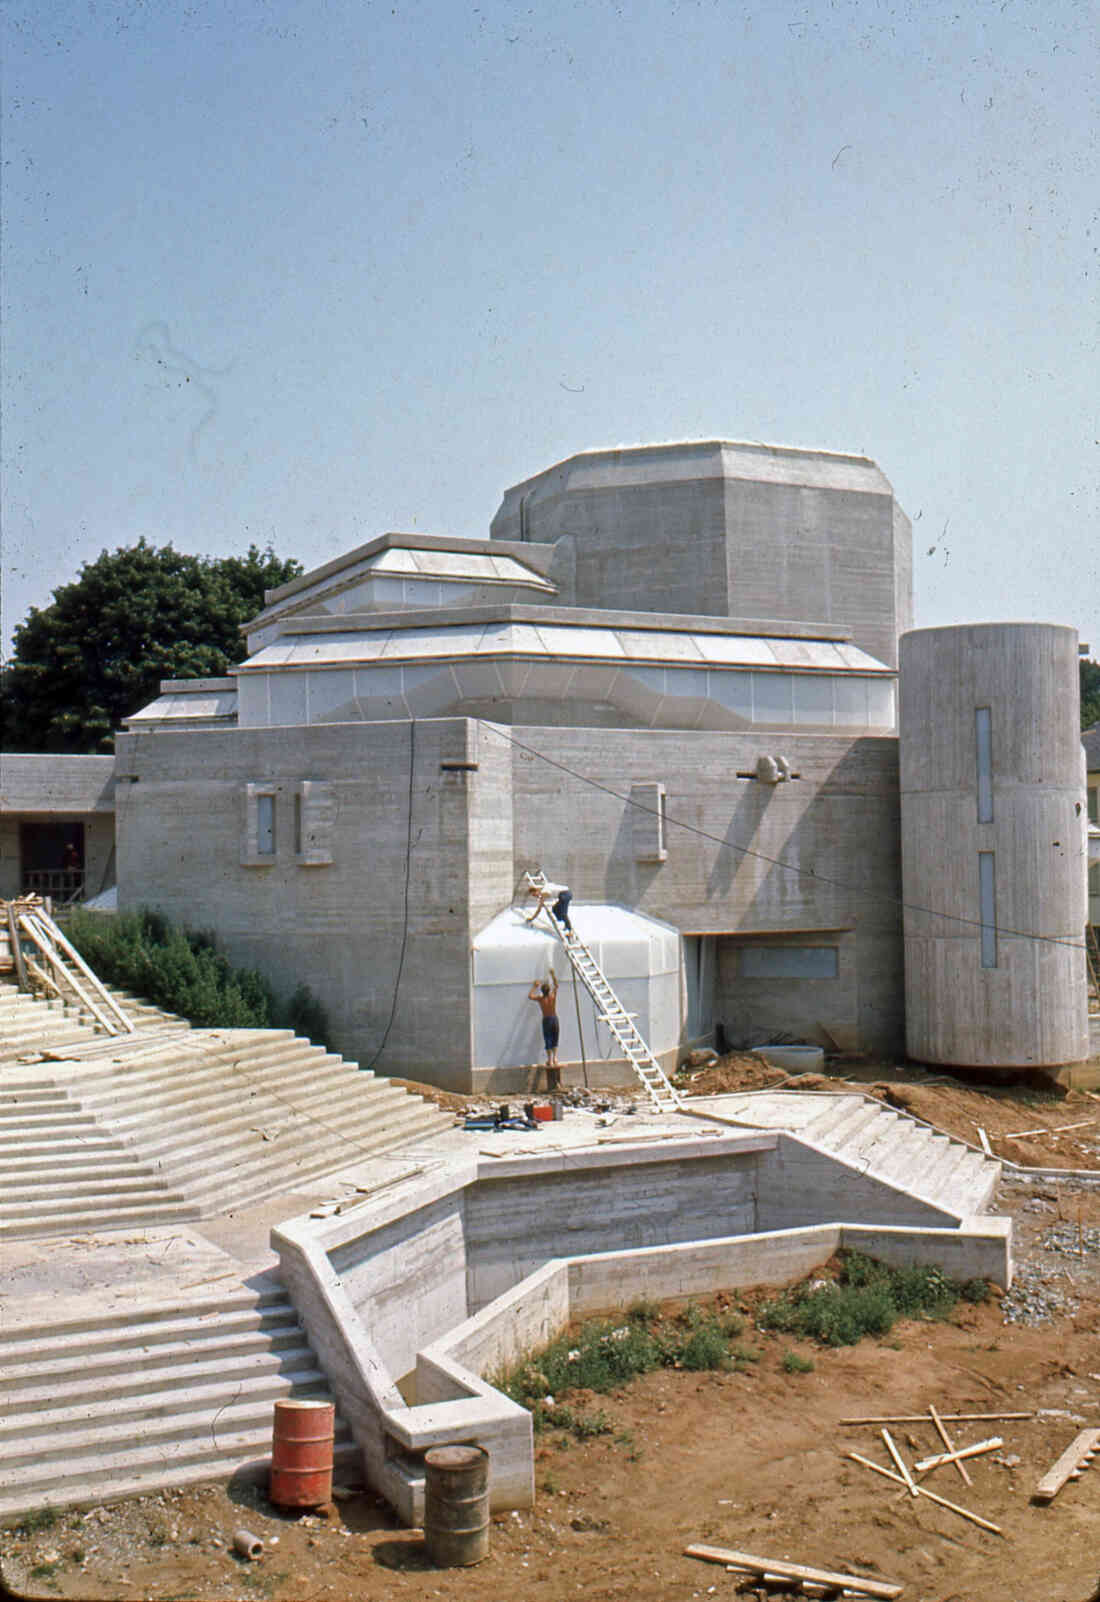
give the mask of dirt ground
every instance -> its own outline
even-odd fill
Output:
[[[537,1444],[535,1509],[494,1518],[489,1559],[469,1570],[436,1571],[426,1561],[421,1533],[401,1528],[376,1498],[349,1486],[323,1517],[282,1515],[248,1484],[172,1492],[60,1516],[48,1528],[0,1532],[4,1576],[14,1595],[98,1599],[368,1599],[441,1598],[461,1602],[561,1602],[572,1596],[651,1602],[701,1602],[709,1596],[786,1596],[682,1555],[687,1543],[704,1542],[814,1566],[856,1570],[904,1584],[903,1602],[1092,1602],[1100,1597],[1100,1460],[1047,1507],[1031,1502],[1034,1485],[1084,1427],[1100,1427],[1100,1190],[1070,1182],[1006,1187],[999,1208],[1015,1217],[1018,1290],[979,1306],[961,1303],[949,1323],[900,1323],[888,1336],[834,1351],[754,1330],[752,1295],[733,1299],[747,1316],[744,1340],[760,1357],[730,1373],[657,1372],[598,1402],[613,1419],[614,1433],[579,1443],[554,1433]],[[1000,1154],[1048,1167],[1100,1168],[1100,1123],[1068,1134],[1005,1138],[1017,1130],[1058,1127],[1100,1115],[1100,1100],[1083,1092],[984,1091],[909,1071],[857,1070],[873,1093],[973,1142],[980,1123]],[[927,1488],[1002,1526],[1000,1537],[895,1486],[845,1457],[852,1449],[885,1466],[890,1459],[876,1428],[842,1422],[865,1414],[924,1414],[931,1402],[941,1412],[1030,1412],[1028,1420],[953,1424],[958,1445],[1001,1435],[1003,1448],[970,1461],[971,1487],[948,1466],[925,1477]],[[694,1080],[692,1091],[751,1088],[783,1078],[755,1062],[728,1061]],[[941,1448],[932,1426],[900,1423],[891,1432],[909,1462]],[[261,1560],[248,1564],[231,1555],[232,1532],[243,1524],[266,1543]],[[782,1359],[792,1348],[815,1365],[810,1372],[787,1372]]]

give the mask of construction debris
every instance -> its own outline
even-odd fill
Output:
[[[943,1444],[949,1453],[953,1453],[955,1449],[952,1440],[945,1427],[942,1419],[933,1405],[929,1403],[929,1414]],[[965,1466],[956,1459],[955,1463],[956,1469],[966,1485],[972,1485],[972,1480]]]
[[[1087,1429],[1080,1432],[1070,1446],[1060,1457],[1038,1484],[1034,1493],[1034,1499],[1049,1504],[1069,1480],[1080,1478],[1100,1448],[1100,1429]]]
[[[1004,1443],[1001,1437],[993,1437],[988,1440],[969,1446],[956,1449],[918,1461],[914,1466],[915,1472],[919,1474],[929,1473],[935,1469],[953,1463],[958,1469],[962,1469],[962,1459],[978,1456],[1001,1448]]]
[[[923,1496],[948,1510],[993,1533],[1004,1536],[1000,1526],[942,1497],[923,1486],[917,1485],[915,1489],[918,1496]],[[906,1483],[901,1474],[873,1462],[857,1453],[851,1452],[845,1454],[852,1460],[899,1485],[904,1487]]]
[[[727,1548],[696,1544],[685,1548],[684,1555],[724,1566],[729,1570],[737,1570],[754,1574],[765,1580],[785,1580],[831,1591],[846,1590],[865,1597],[891,1599],[898,1597],[904,1588],[898,1584],[873,1580],[863,1576],[820,1569],[756,1556]]]

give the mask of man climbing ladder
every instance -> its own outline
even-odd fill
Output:
[[[563,946],[576,975],[596,1003],[598,1020],[606,1023],[657,1111],[678,1111],[681,1106],[680,1096],[666,1076],[634,1024],[633,1015],[626,1012],[591,952],[574,929],[569,918],[570,891],[563,885],[550,883],[541,870],[526,873],[528,893],[538,901],[535,910],[525,921],[532,923],[542,914]]]

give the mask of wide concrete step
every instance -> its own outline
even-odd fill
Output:
[[[235,1098],[273,1095],[275,1091],[302,1085],[313,1089],[339,1078],[342,1083],[353,1070],[337,1056],[322,1054],[309,1056],[289,1046],[265,1059],[210,1063],[196,1070],[181,1069],[176,1076],[153,1085],[112,1084],[80,1087],[81,1104],[98,1113],[109,1111],[114,1127],[121,1128],[156,1122],[161,1115],[179,1107],[213,1107]]]
[[[415,1106],[406,1113],[399,1113],[383,1121],[365,1120],[358,1126],[350,1122],[323,1145],[304,1145],[293,1151],[283,1150],[276,1165],[267,1157],[248,1163],[237,1163],[230,1174],[211,1173],[204,1183],[187,1184],[188,1197],[209,1212],[217,1200],[232,1198],[237,1205],[251,1205],[292,1185],[298,1186],[415,1139],[427,1139],[454,1126],[451,1114],[427,1115]]]
[[[30,1181],[24,1176],[12,1176],[5,1170],[0,1170],[4,1185],[4,1209],[7,1216],[14,1216],[14,1206],[33,1208],[43,1217],[46,1213],[35,1204],[47,1204],[52,1211],[58,1203],[62,1211],[82,1203],[88,1206],[97,1201],[123,1199],[131,1201],[140,1196],[159,1201],[186,1199],[180,1191],[167,1188],[161,1177],[135,1165],[134,1172],[118,1169],[111,1176],[98,1179],[70,1176],[59,1170],[53,1178],[40,1177]]]
[[[9,1222],[0,1214],[0,1240],[44,1238],[61,1234],[98,1233],[127,1228],[149,1227],[196,1220],[202,1215],[200,1209],[190,1202],[140,1203],[132,1205],[105,1205],[97,1208],[83,1207],[72,1211],[69,1215],[35,1214]]]
[[[44,1359],[9,1362],[0,1374],[0,1386],[5,1394],[51,1386],[57,1388],[85,1383],[94,1375],[98,1380],[115,1375],[130,1375],[144,1361],[150,1361],[162,1368],[182,1369],[193,1363],[219,1361],[224,1367],[255,1354],[273,1353],[285,1347],[301,1347],[304,1333],[292,1318],[275,1328],[246,1328],[191,1336],[157,1343],[151,1349],[152,1357],[124,1342],[102,1346],[81,1356],[77,1353],[58,1353]]]
[[[105,1397],[98,1393],[85,1393],[79,1400],[69,1391],[61,1402],[55,1395],[47,1406],[6,1411],[0,1426],[0,1462],[8,1455],[9,1447],[21,1452],[26,1442],[32,1456],[35,1442],[69,1432],[93,1435],[103,1424],[121,1424],[164,1419],[178,1414],[182,1394],[190,1411],[217,1410],[227,1403],[253,1403],[269,1401],[290,1395],[303,1396],[329,1388],[324,1374],[318,1369],[307,1348],[302,1350],[296,1368],[279,1367],[255,1374],[251,1360],[246,1368],[224,1370],[216,1382],[137,1393],[124,1391]]]
[[[166,1453],[173,1453],[198,1436],[216,1442],[218,1436],[252,1432],[270,1448],[274,1402],[279,1392],[270,1397],[252,1397],[235,1402],[224,1399],[200,1408],[194,1405],[191,1395],[181,1394],[159,1415],[149,1414],[113,1422],[104,1417],[83,1427],[70,1420],[53,1431],[26,1438],[15,1431],[5,1432],[0,1460],[0,1492],[22,1478],[28,1469],[36,1473],[44,1464],[58,1464],[84,1455],[100,1465],[104,1457],[121,1452],[147,1451],[158,1444]],[[322,1376],[318,1376],[313,1392],[328,1390]]]
[[[243,1104],[239,1095],[229,1101],[227,1109],[203,1112],[146,1128],[124,1125],[116,1131],[147,1161],[156,1161],[169,1168],[186,1162],[188,1174],[195,1176],[203,1170],[198,1166],[204,1153],[213,1161],[235,1160],[263,1143],[268,1161],[275,1157],[278,1140],[264,1140],[264,1134],[299,1124],[304,1130],[312,1129],[314,1138],[332,1140],[354,1108],[350,1097],[319,1102],[306,1094],[292,1108],[253,1097]],[[357,1104],[376,1118],[386,1109],[403,1106],[412,1099],[403,1091],[382,1087],[386,1082],[380,1082]],[[115,1122],[105,1113],[106,1126],[114,1133]],[[326,1112],[331,1127],[325,1127]]]
[[[879,1105],[859,1098],[854,1104],[844,1108],[837,1119],[819,1117],[804,1130],[806,1137],[818,1145],[839,1155],[854,1151],[858,1145],[858,1137],[880,1117]]]
[[[202,1311],[186,1310],[174,1318],[136,1319],[121,1323],[98,1320],[83,1328],[43,1326],[38,1334],[32,1336],[22,1329],[14,1338],[0,1340],[0,1384],[13,1373],[33,1370],[37,1364],[58,1362],[75,1357],[91,1362],[101,1351],[117,1352],[124,1347],[144,1353],[155,1347],[220,1338],[225,1335],[260,1330],[275,1333],[301,1328],[295,1311],[285,1298],[266,1308],[245,1305]]]
[[[269,1469],[270,1443],[262,1450],[251,1436],[240,1442],[223,1443],[225,1450],[209,1457],[193,1454],[187,1457],[174,1456],[168,1465],[161,1459],[149,1466],[126,1463],[108,1473],[98,1472],[61,1483],[52,1478],[47,1486],[39,1482],[21,1484],[0,1495],[0,1524],[10,1525],[24,1515],[43,1507],[75,1509],[147,1494],[157,1489],[241,1479],[263,1482]],[[339,1441],[334,1448],[335,1469],[359,1480],[362,1472],[361,1454],[351,1441]]]
[[[90,1490],[89,1477],[94,1475],[96,1481],[122,1474],[157,1475],[159,1484],[176,1484],[176,1466],[205,1464],[210,1469],[245,1457],[270,1458],[272,1425],[270,1408],[265,1421],[249,1420],[242,1429],[211,1432],[208,1419],[204,1430],[174,1440],[161,1433],[146,1445],[136,1441],[129,1446],[113,1443],[109,1451],[75,1455],[33,1467],[21,1464],[9,1469],[0,1467],[0,1513],[5,1500],[18,1492],[63,1493],[85,1486]],[[104,1493],[100,1488],[93,1499],[103,1501]],[[343,1444],[349,1439],[345,1428],[342,1432]],[[55,1498],[42,1496],[49,1506]]]
[[[79,1145],[74,1151],[60,1155],[56,1146],[46,1143],[39,1155],[14,1156],[9,1154],[0,1158],[0,1186],[23,1183],[46,1182],[63,1174],[78,1182],[86,1177],[107,1179],[144,1174],[150,1177],[159,1177],[152,1166],[139,1161],[130,1150],[118,1143],[113,1143],[114,1158],[112,1162],[111,1148],[98,1147],[95,1152],[89,1153],[86,1144]]]
[[[244,1372],[253,1380],[276,1377],[306,1370],[316,1361],[302,1334],[297,1344],[280,1345],[278,1349],[250,1348],[242,1357],[222,1353],[183,1361],[177,1358],[162,1362],[155,1351],[146,1361],[109,1373],[98,1373],[91,1377],[65,1380],[63,1391],[53,1380],[4,1390],[4,1413],[11,1418],[35,1415],[63,1406],[86,1409],[99,1403],[138,1406],[142,1398],[154,1398],[175,1390],[192,1391],[218,1387],[233,1380],[234,1390]]]

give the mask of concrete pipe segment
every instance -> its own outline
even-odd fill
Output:
[[[1058,1068],[1088,1057],[1086,968],[1082,948],[1086,917],[1085,812],[1081,770],[1077,634],[1071,627],[1005,623],[922,629],[902,635],[900,654],[900,777],[907,1048],[911,1057],[928,1063],[1005,1069]]]

